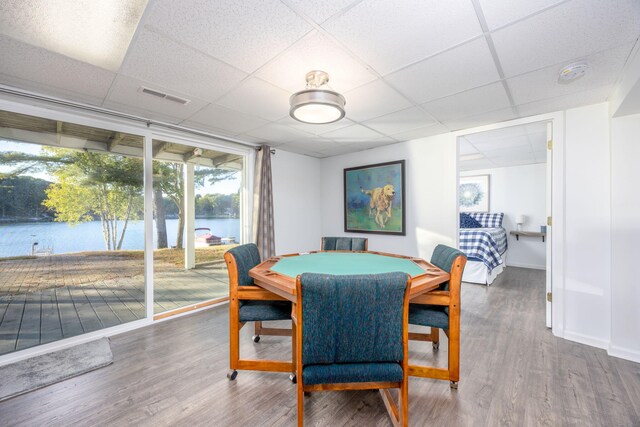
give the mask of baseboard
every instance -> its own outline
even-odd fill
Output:
[[[541,270],[546,270],[546,266],[534,265],[518,263],[506,262],[507,267],[512,267],[525,268]]]
[[[595,337],[573,332],[565,330],[563,334],[563,338],[572,341],[591,346],[607,350],[609,349],[609,342]]]
[[[611,356],[627,360],[638,363],[640,363],[640,350],[634,350],[622,347],[611,345],[608,350],[607,353]]]

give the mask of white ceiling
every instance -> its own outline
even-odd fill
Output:
[[[86,53],[86,45],[92,43],[84,17],[96,18],[92,0],[72,0],[78,9],[64,15],[43,13],[63,0],[7,0],[0,3],[0,83],[156,119],[251,142],[265,142],[282,149],[318,157],[325,157],[515,118],[605,101],[609,96],[640,33],[640,0],[405,0],[255,0],[251,1],[149,0],[141,19],[136,18],[143,0],[109,0],[119,8],[109,20],[132,24],[136,34],[130,35],[131,25],[114,25],[109,33],[119,45],[131,39],[124,56],[118,49],[97,59]],[[330,125],[305,125],[288,117],[288,97],[304,87],[304,74],[314,68],[329,72],[331,87],[346,96],[346,119]],[[558,84],[557,74],[564,65],[580,60],[587,60],[592,67],[586,76],[569,84]],[[140,85],[191,100],[184,106],[138,92]],[[53,41],[63,26],[73,42]],[[73,19],[61,25],[67,14]]]
[[[509,127],[467,135],[459,138],[459,160],[460,170],[465,171],[526,165],[547,162],[547,125],[543,122]]]

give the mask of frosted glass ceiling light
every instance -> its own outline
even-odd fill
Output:
[[[346,101],[342,95],[334,91],[321,88],[327,85],[330,76],[324,71],[310,71],[306,76],[306,89],[295,93],[290,98],[290,116],[299,121],[312,124],[325,124],[335,122],[341,119],[345,116],[345,112],[344,108]]]

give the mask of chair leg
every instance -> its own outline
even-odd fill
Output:
[[[432,327],[431,330],[431,337],[433,350],[436,351],[439,349],[439,329],[437,328]]]
[[[399,421],[399,425],[403,427],[408,427],[408,377],[409,376],[405,375],[400,387],[398,395],[398,405]]]
[[[449,341],[448,342],[448,350],[449,352],[448,359],[449,378],[451,382],[451,388],[457,389],[457,384],[459,380],[460,376],[460,333],[458,328],[450,328],[448,332]]]
[[[290,375],[290,379],[295,385],[297,382],[297,378],[296,374],[297,370],[297,359],[296,355],[297,345],[296,343],[297,337],[296,323],[292,321],[292,336],[291,334],[292,342],[292,374]]]
[[[252,338],[255,343],[258,343],[260,340],[260,334],[262,330],[262,321],[255,321],[254,324],[254,334]]]
[[[238,312],[236,302],[235,307],[230,305],[230,332],[229,336],[230,342],[229,349],[230,347],[230,354],[229,358],[230,362],[230,370],[227,375],[228,379],[232,381],[236,379],[239,359],[240,355],[239,342],[239,336],[240,326]]]
[[[297,382],[297,423],[298,427],[304,427],[304,394],[302,381]]]

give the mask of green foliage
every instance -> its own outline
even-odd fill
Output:
[[[198,217],[228,217],[239,218],[239,193],[227,195],[228,194],[219,194],[215,194],[197,195],[195,202],[195,215]]]
[[[44,208],[42,203],[46,197],[45,190],[49,187],[50,182],[40,179],[27,176],[12,176],[14,177],[0,178],[0,217],[19,218],[40,218],[54,215]]]

